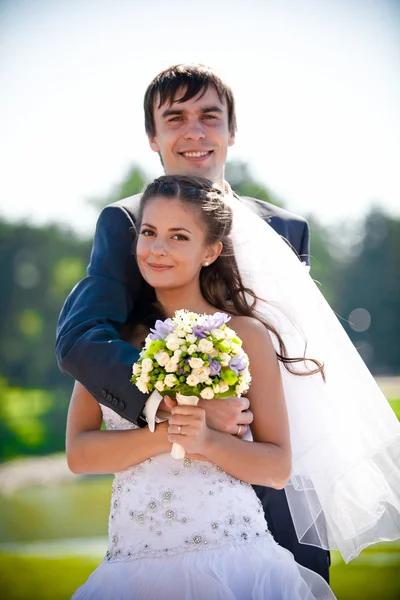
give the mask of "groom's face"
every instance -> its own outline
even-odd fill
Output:
[[[157,100],[153,109],[156,135],[149,137],[150,146],[156,152],[160,154],[166,174],[204,176],[216,181],[223,181],[224,167],[227,157],[228,147],[234,144],[234,135],[229,130],[227,106],[225,100],[221,101],[214,87],[211,86],[203,96],[199,95],[183,103],[175,102],[158,106]],[[183,96],[184,90],[177,94],[178,99]]]

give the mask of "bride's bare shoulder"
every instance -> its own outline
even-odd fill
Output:
[[[235,316],[237,315],[231,317],[231,318],[227,325],[232,329],[236,331],[239,336],[258,335],[267,335],[267,330],[264,324],[256,318],[247,316]]]
[[[264,362],[269,358],[274,361],[276,356],[271,337],[265,325],[256,318],[244,316],[233,316],[227,325],[237,333],[243,343],[243,348],[251,360],[253,365],[255,361],[260,361]]]

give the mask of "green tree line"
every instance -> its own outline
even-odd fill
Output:
[[[54,355],[54,344],[57,319],[63,303],[70,290],[84,276],[90,256],[91,240],[80,238],[65,228],[52,225],[36,227],[25,223],[13,223],[0,220],[0,277],[2,293],[0,297],[0,461],[25,454],[42,454],[63,450],[65,422],[72,381],[59,371]],[[323,227],[310,216],[311,240],[311,273],[320,286],[321,290],[341,319],[346,330],[374,374],[399,374],[400,367],[400,221],[374,208],[349,232],[343,227]],[[227,178],[238,193],[281,204],[268,189],[253,178],[246,163],[228,164]],[[124,181],[107,197],[91,200],[97,211],[105,204],[139,192],[147,179],[142,170],[135,166],[130,171]]]

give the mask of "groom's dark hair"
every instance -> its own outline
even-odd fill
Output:
[[[180,103],[186,102],[200,94],[204,95],[210,86],[214,87],[221,101],[225,100],[227,104],[229,132],[233,135],[237,128],[235,109],[235,103],[232,90],[211,68],[201,64],[179,64],[170,67],[157,75],[147,88],[144,99],[145,127],[147,135],[152,136],[156,135],[153,109],[156,101],[158,101],[158,107],[167,104],[171,105],[174,101]],[[180,91],[182,96],[177,96]]]

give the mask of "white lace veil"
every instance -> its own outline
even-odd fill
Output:
[[[395,415],[338,320],[304,266],[289,247],[273,229],[237,199],[229,196],[234,215],[232,234],[237,262],[244,282],[258,297],[267,300],[256,305],[259,314],[276,326],[285,343],[289,356],[298,357],[304,355],[305,339],[307,343],[306,357],[317,359],[325,365],[326,384],[320,374],[303,377],[290,374],[281,362],[281,371],[289,416],[293,461],[291,480],[285,490],[299,542],[340,551],[346,562],[357,556],[361,550],[372,543],[400,539],[400,425]],[[304,370],[304,364],[296,363],[297,370]]]

